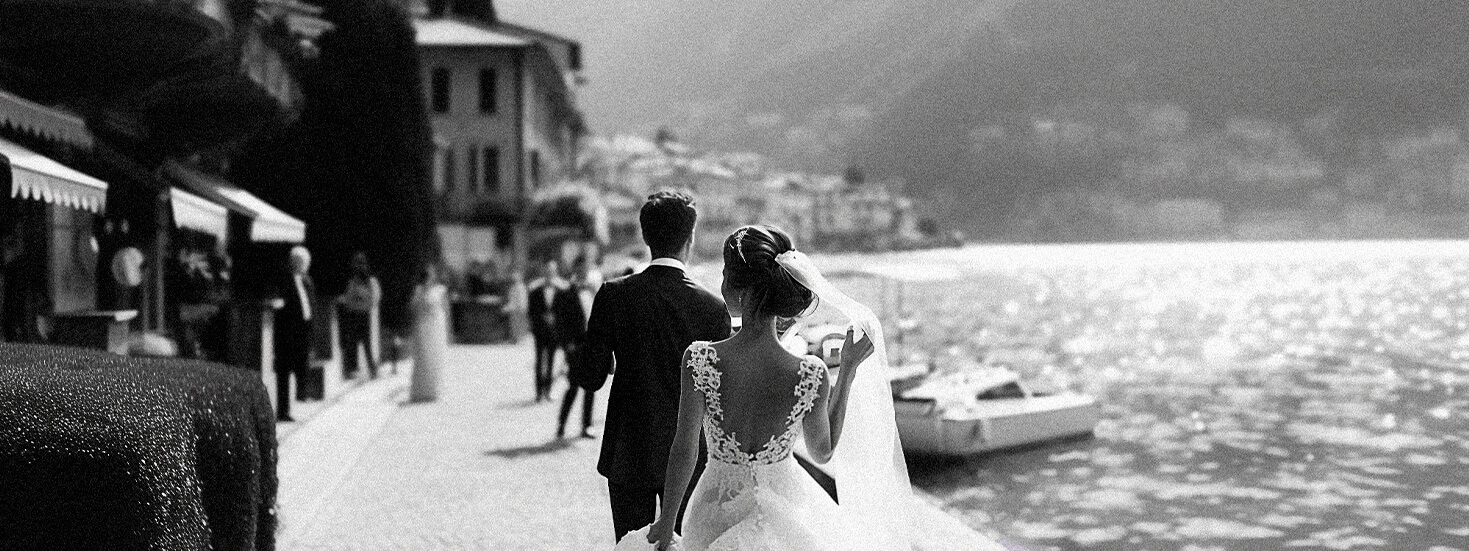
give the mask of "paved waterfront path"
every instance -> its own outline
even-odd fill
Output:
[[[406,403],[409,369],[400,369],[398,375],[363,384],[285,435],[280,447],[279,548],[284,551],[341,550],[608,550],[611,546],[611,524],[605,480],[594,472],[600,440],[553,439],[564,377],[553,390],[556,402],[533,403],[530,345],[451,346],[438,401],[420,404]],[[958,521],[932,510],[917,515],[916,526],[932,540],[922,549],[984,549]],[[606,389],[598,394],[596,425],[600,427],[606,399]],[[579,403],[569,424],[578,426]]]
[[[407,403],[407,372],[363,385],[286,437],[281,445],[279,506],[281,518],[281,550],[419,550],[610,549],[611,525],[604,480],[594,470],[599,440],[554,440],[555,419],[564,380],[553,391],[558,401],[534,404],[530,346],[454,346],[449,349],[439,399],[430,403]],[[605,405],[605,396],[599,396],[598,421]]]

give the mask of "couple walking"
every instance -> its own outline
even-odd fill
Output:
[[[871,311],[837,291],[781,230],[767,226],[744,227],[725,239],[723,281],[719,297],[692,281],[684,272],[692,250],[697,213],[692,199],[683,193],[663,192],[651,196],[640,212],[641,231],[654,259],[643,272],[606,282],[595,298],[588,326],[584,361],[573,364],[572,382],[595,391],[615,370],[598,470],[607,480],[618,549],[681,549],[688,551],[731,549],[910,549],[903,514],[913,498],[895,428],[881,329]],[[776,318],[800,316],[818,300],[847,313],[854,326],[842,348],[842,373],[833,377],[819,358],[791,356],[778,342]],[[830,467],[840,505],[790,456],[802,435],[809,457]],[[740,332],[731,335],[731,314],[743,320]]]

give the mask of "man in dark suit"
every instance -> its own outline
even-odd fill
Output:
[[[556,333],[563,355],[569,367],[568,372],[581,370],[578,365],[581,361],[586,332],[586,313],[581,298],[582,287],[574,281],[554,293],[552,308]],[[569,385],[564,395],[559,414],[556,435],[558,439],[563,437],[572,406],[579,389],[583,391],[582,428],[580,435],[584,438],[593,438],[591,429],[595,391],[584,389],[573,383]]]
[[[308,372],[312,345],[312,320],[316,313],[314,284],[307,273],[310,263],[310,253],[303,247],[297,246],[291,249],[289,258],[290,274],[276,290],[285,305],[275,312],[274,327],[274,368],[276,375],[277,417],[279,421],[295,421],[290,415],[291,389],[290,378],[294,374],[298,381]]]
[[[607,478],[616,538],[653,523],[676,425],[680,398],[680,363],[684,350],[695,340],[718,341],[730,336],[730,318],[721,298],[688,278],[684,271],[693,249],[696,212],[692,198],[682,193],[661,192],[651,196],[639,212],[643,238],[651,251],[652,262],[641,272],[606,282],[596,295],[589,320],[583,360],[571,377],[575,383],[592,391],[601,387],[609,373],[616,372],[609,400],[598,472]],[[705,463],[702,451],[691,485],[696,483]]]
[[[534,363],[536,402],[550,399],[550,388],[552,384],[554,356],[560,340],[557,334],[555,315],[552,307],[555,295],[564,286],[561,282],[558,263],[554,260],[549,260],[545,263],[542,276],[528,284],[527,311],[536,354]]]

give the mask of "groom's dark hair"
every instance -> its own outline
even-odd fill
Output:
[[[673,191],[660,191],[649,196],[646,203],[641,207],[639,219],[644,242],[648,245],[653,258],[676,256],[679,251],[691,238],[697,218],[697,213],[694,207],[694,199],[685,193]]]

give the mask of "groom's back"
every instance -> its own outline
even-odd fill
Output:
[[[730,336],[729,318],[722,299],[687,278],[681,269],[656,264],[639,273],[607,282],[597,293],[588,330],[588,360],[596,370],[615,359],[616,373],[613,380],[598,471],[615,483],[642,486],[661,486],[669,448],[676,427],[680,387],[680,361],[685,348],[695,340],[718,341]]]

